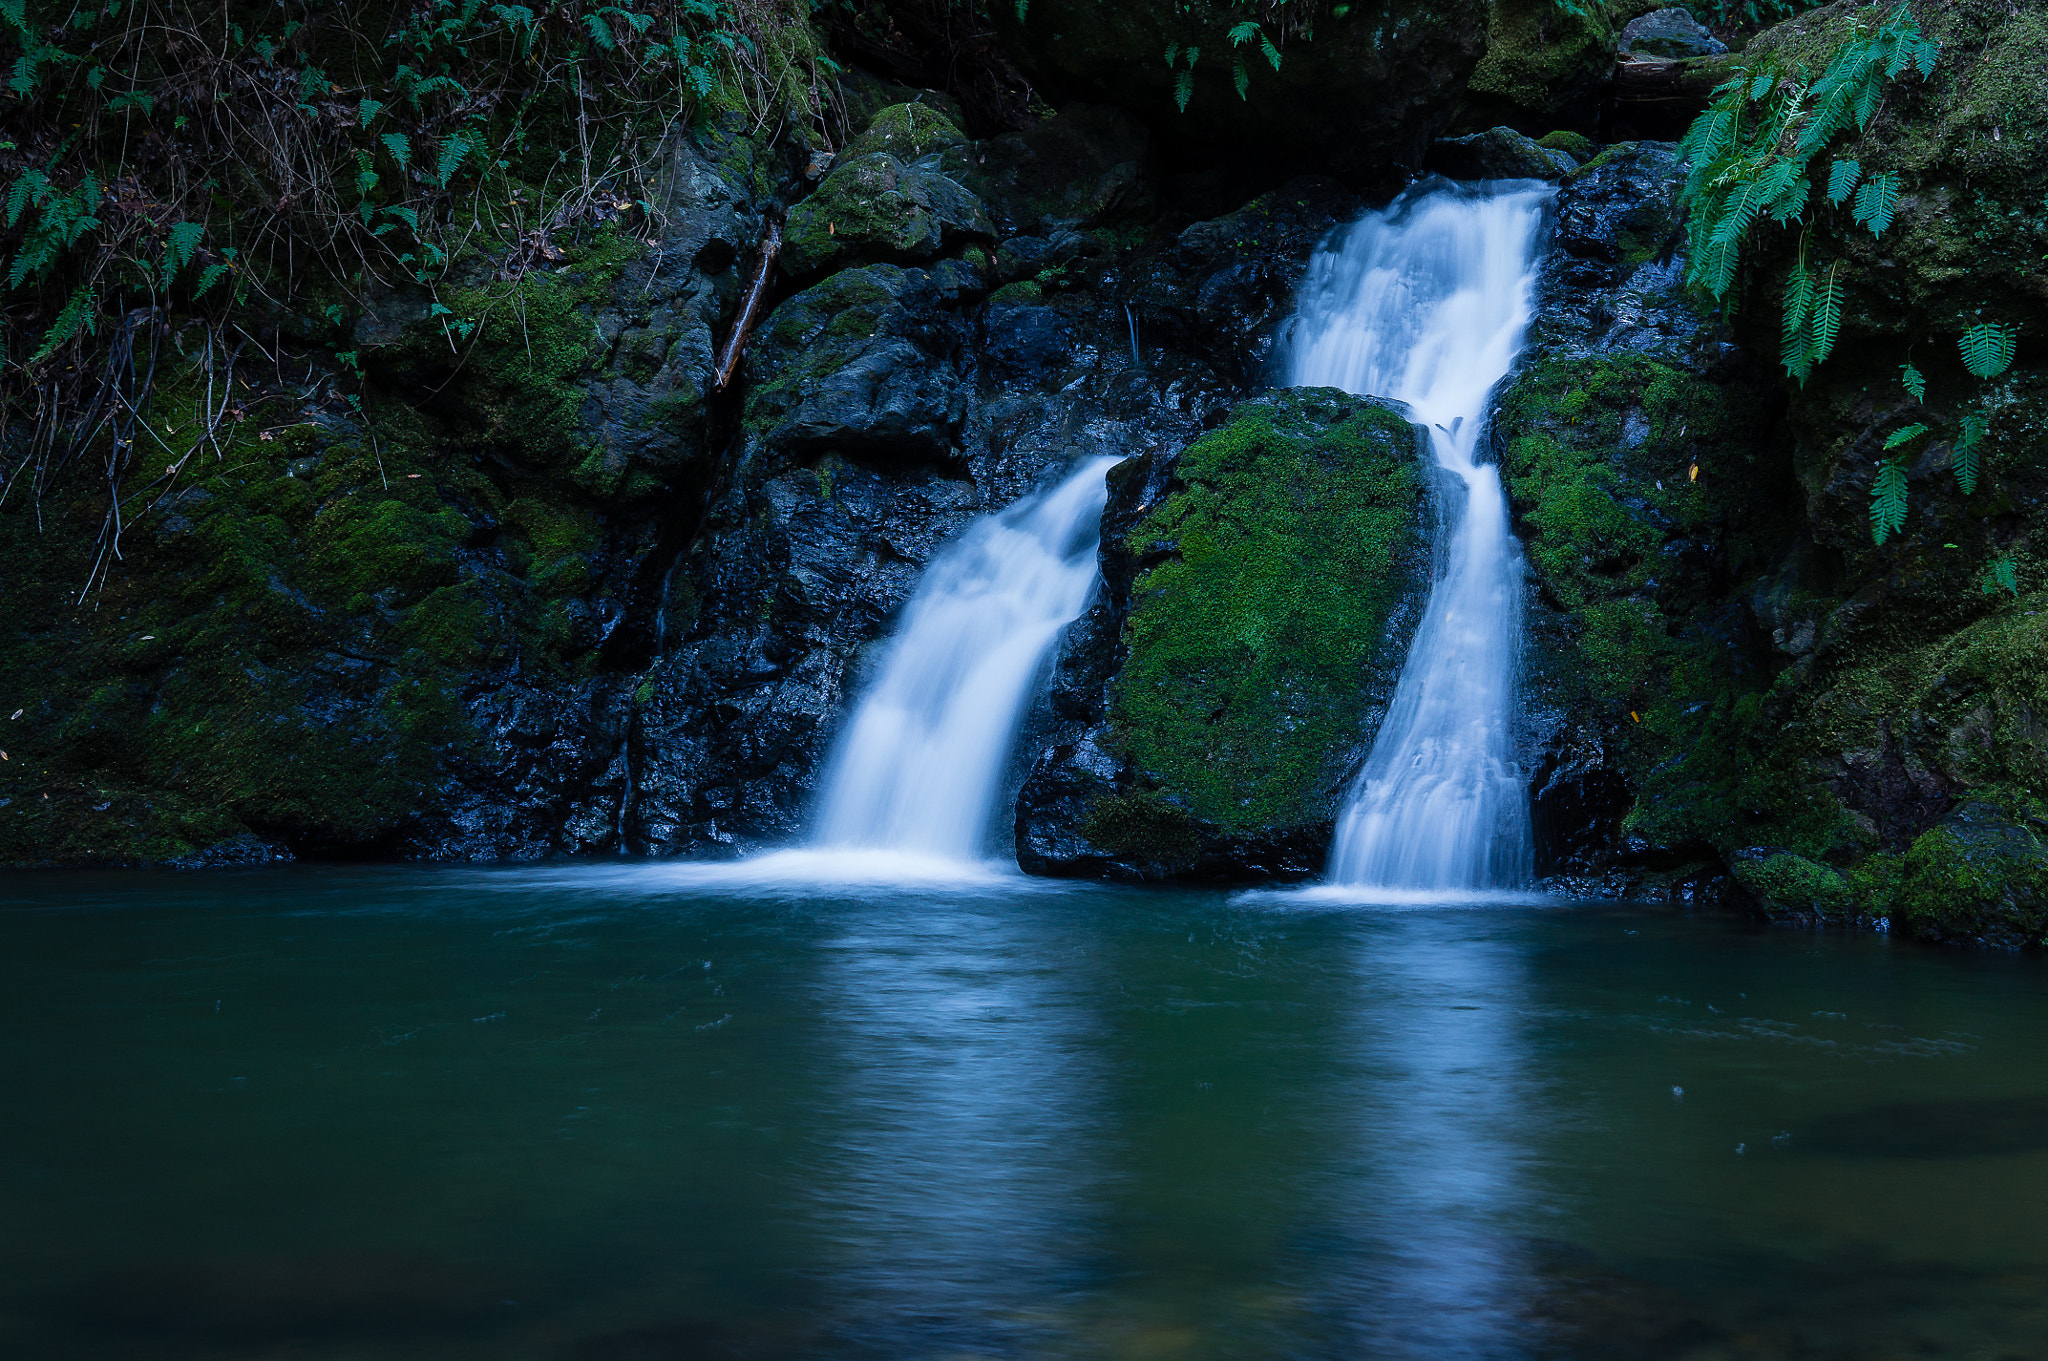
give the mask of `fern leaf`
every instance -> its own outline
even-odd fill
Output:
[[[2017,597],[2017,566],[2013,553],[2007,552],[1988,565],[1979,581],[1983,594],[1993,594],[2002,589]]]
[[[1874,70],[1856,91],[1855,100],[1855,121],[1859,130],[1866,128],[1881,102],[1884,89]]]
[[[1858,161],[1837,159],[1830,167],[1827,198],[1831,205],[1839,206],[1847,200],[1861,176],[1861,167]]]
[[[1184,112],[1191,98],[1193,89],[1193,81],[1192,66],[1181,70],[1176,77],[1175,88],[1175,99],[1179,111]]]
[[[73,292],[36,349],[27,361],[25,367],[32,367],[42,362],[82,330],[89,334],[93,332],[97,301],[89,285],[82,285]]]
[[[601,50],[608,52],[616,51],[616,42],[607,20],[599,14],[585,15],[585,25],[592,39]]]
[[[409,169],[412,151],[408,137],[402,133],[384,133],[380,139],[382,144],[392,156],[402,171]]]
[[[1768,72],[1757,76],[1750,83],[1748,90],[1748,99],[1752,102],[1762,99],[1775,83],[1776,77]]]
[[[1907,481],[1902,460],[1892,459],[1881,464],[1872,488],[1870,509],[1873,540],[1881,547],[1891,535],[1903,529],[1907,510]]]
[[[1901,365],[1902,386],[1916,401],[1925,402],[1925,378],[1910,361]]]
[[[1276,73],[1280,70],[1282,59],[1282,54],[1269,38],[1262,33],[1260,37],[1260,42],[1263,53]]]
[[[1988,380],[2004,372],[2011,364],[2016,349],[2017,327],[1998,323],[1982,323],[1967,330],[1959,340],[1959,348],[1965,368],[1975,377]]]
[[[1785,291],[1781,354],[1781,360],[1789,376],[1804,382],[1811,368],[1811,339],[1810,328],[1814,299],[1814,281],[1801,260],[1795,263]]]
[[[380,111],[385,107],[382,102],[372,99],[366,98],[359,100],[358,109],[359,127],[367,128]]]
[[[1243,21],[1231,27],[1226,34],[1234,47],[1254,40],[1260,36],[1260,25],[1254,21]]]
[[[1241,101],[1248,100],[1249,77],[1242,60],[1233,60],[1233,82]]]
[[[1812,325],[1812,362],[1816,365],[1825,361],[1831,354],[1839,334],[1841,320],[1842,292],[1839,279],[1839,263],[1830,267],[1826,275],[1816,287]]]
[[[1812,184],[1793,162],[1781,162],[1789,172],[1785,177],[1788,182],[1766,207],[1765,214],[1781,225],[1788,225],[1803,216],[1811,196]]]
[[[190,262],[204,233],[203,224],[182,220],[170,228],[163,253],[162,272],[166,286]]]
[[[1883,447],[1887,451],[1903,446],[1927,432],[1929,427],[1921,423],[1915,423],[1899,429],[1887,438]]]
[[[1972,414],[1964,417],[1961,431],[1952,448],[1951,465],[1961,489],[1966,496],[1975,493],[1981,470],[1981,446],[1988,429],[1988,420],[1980,414]]]
[[[1869,226],[1874,237],[1881,236],[1894,219],[1898,198],[1898,175],[1888,172],[1871,176],[1856,192],[1852,216],[1857,223]]]
[[[1168,44],[1164,54],[1165,63],[1169,70],[1173,69],[1176,65],[1180,49],[1178,43]]]
[[[1939,43],[1922,38],[1915,56],[1915,64],[1923,79],[1931,79],[1935,69],[1939,50]]]

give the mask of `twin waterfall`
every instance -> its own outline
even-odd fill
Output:
[[[1516,358],[1529,319],[1537,247],[1550,193],[1545,187],[1519,182],[1484,189],[1439,186],[1410,194],[1351,227],[1311,261],[1292,335],[1290,382],[1398,399],[1427,427],[1444,483],[1437,577],[1387,715],[1340,820],[1329,872],[1334,885],[1363,894],[1422,895],[1523,888],[1533,876],[1527,797],[1512,734],[1523,568],[1497,469],[1476,459],[1488,395]],[[879,671],[837,742],[812,839],[819,849],[885,851],[961,862],[980,858],[1018,725],[1056,637],[1085,607],[1094,586],[1107,457],[1084,462],[1059,483],[975,524],[929,567]]]
[[[1437,464],[1451,476],[1436,580],[1379,733],[1338,824],[1328,875],[1338,885],[1422,893],[1522,888],[1534,877],[1526,785],[1514,758],[1514,685],[1521,634],[1522,561],[1497,468],[1476,461],[1487,399],[1519,353],[1531,310],[1537,247],[1551,191],[1532,185],[1489,192],[1438,189],[1407,197],[1362,221],[1312,261],[1297,314],[1290,382],[1398,399],[1427,427]]]

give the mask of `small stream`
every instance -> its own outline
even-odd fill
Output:
[[[2031,960],[1921,949],[1880,936],[1817,936],[1609,904],[1395,909],[1002,879],[908,888],[708,887],[679,865],[463,870],[305,868],[235,874],[15,874],[0,899],[0,1355],[45,1358],[637,1361],[641,1358],[1665,1358],[2033,1358],[2048,1332],[2048,979]]]

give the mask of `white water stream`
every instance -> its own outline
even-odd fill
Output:
[[[831,757],[812,843],[821,849],[896,853],[950,861],[979,859],[1016,732],[1045,658],[1062,629],[1082,612],[1094,587],[1100,521],[1107,495],[1104,477],[1115,458],[1087,459],[1058,484],[976,522],[929,566],[890,644],[878,678],[859,702]]]
[[[1438,573],[1387,714],[1338,823],[1328,876],[1336,886],[1418,895],[1522,888],[1534,877],[1526,784],[1515,758],[1513,721],[1524,568],[1497,468],[1477,459],[1488,394],[1514,363],[1530,317],[1540,231],[1552,191],[1530,182],[1512,182],[1483,189],[1440,186],[1412,193],[1356,224],[1315,256],[1304,284],[1292,342],[1290,384],[1332,387],[1404,401],[1429,430],[1435,459],[1463,492],[1446,504]]]

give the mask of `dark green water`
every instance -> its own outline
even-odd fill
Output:
[[[1816,937],[1613,906],[1380,911],[1033,885],[858,895],[692,889],[660,867],[533,871],[298,871],[229,876],[11,876],[0,904],[0,1355],[29,1358],[1032,1358],[2030,1358],[2048,1355],[2048,965],[1860,937]]]

